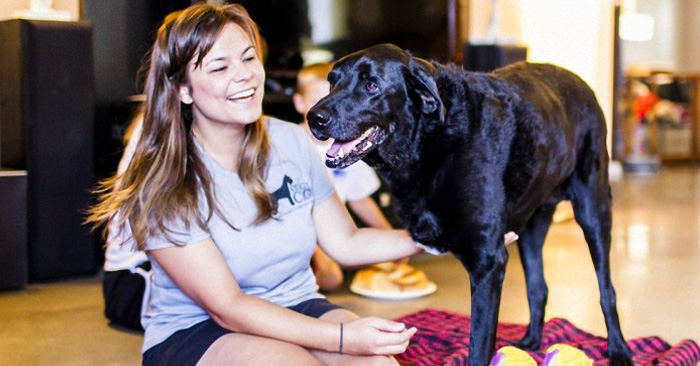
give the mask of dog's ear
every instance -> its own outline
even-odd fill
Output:
[[[438,114],[440,122],[444,121],[443,103],[440,97],[435,77],[437,73],[434,65],[422,59],[414,57],[410,57],[407,67],[404,68],[404,78],[406,82],[407,90],[410,98],[419,106],[422,113],[428,115],[436,113]]]

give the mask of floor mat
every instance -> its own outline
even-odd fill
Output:
[[[400,364],[406,366],[449,366],[467,365],[468,353],[468,341],[470,317],[439,310],[424,310],[398,319],[408,326],[416,326],[418,330],[406,352],[396,357]],[[700,348],[696,342],[686,339],[673,347],[659,337],[646,337],[629,340],[627,342],[633,353],[633,361],[636,366],[696,366],[700,361]],[[608,365],[608,360],[605,355],[607,343],[605,338],[592,335],[578,328],[565,319],[555,318],[545,322],[541,348],[535,352],[529,352],[537,362],[541,364],[547,348],[557,342],[573,346],[582,350],[595,361],[594,366]],[[526,325],[499,323],[497,333],[497,349],[520,339],[525,334]]]

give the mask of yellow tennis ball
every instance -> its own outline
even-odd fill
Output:
[[[506,346],[499,349],[494,356],[489,366],[537,366],[537,364],[533,358],[526,352],[515,347],[510,346]]]
[[[555,344],[547,349],[547,353],[542,366],[593,366],[593,360],[588,357],[584,352],[572,346],[561,344]]]

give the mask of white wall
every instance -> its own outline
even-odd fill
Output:
[[[679,24],[677,35],[678,61],[678,69],[685,72],[700,73],[700,1],[694,0],[678,0],[679,6],[682,11],[678,18]]]
[[[683,13],[677,0],[636,0],[636,12],[651,15],[654,20],[654,33],[652,39],[648,41],[621,41],[621,54],[623,70],[629,70],[635,68],[647,68],[669,70],[676,70],[679,66],[680,28],[681,22],[677,21]],[[690,0],[691,3],[698,0]]]
[[[14,12],[25,9],[29,9],[31,0],[1,0],[0,5],[0,19],[4,19],[11,18]],[[74,19],[78,19],[80,11],[80,0],[53,0],[53,9],[59,10],[70,11]]]
[[[505,38],[509,38],[528,48],[528,61],[553,63],[573,71],[585,80],[595,92],[608,122],[608,130],[611,130],[613,75],[613,43],[614,9],[611,0],[500,0],[498,2],[500,18],[499,34]],[[489,18],[491,2],[484,0],[471,0],[469,11],[469,31],[470,39],[481,37],[485,34]]]
[[[700,1],[696,0],[636,0],[636,12],[652,15],[654,22],[654,34],[652,40],[641,42],[622,41],[621,45],[623,66],[626,71],[633,68],[664,70],[680,72],[700,73],[700,26]]]
[[[309,14],[309,18],[312,25],[312,33],[311,37],[313,42],[317,44],[329,42],[333,40],[344,38],[348,32],[345,20],[347,17],[347,0],[308,0]]]

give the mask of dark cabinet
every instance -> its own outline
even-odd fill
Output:
[[[95,272],[98,267],[96,246],[93,234],[82,223],[84,210],[89,207],[91,187],[95,185],[93,160],[94,90],[92,52],[92,25],[88,22],[35,21],[14,19],[0,22],[0,132],[0,165],[6,168],[27,171],[27,216],[28,271],[30,280],[43,280]]]

